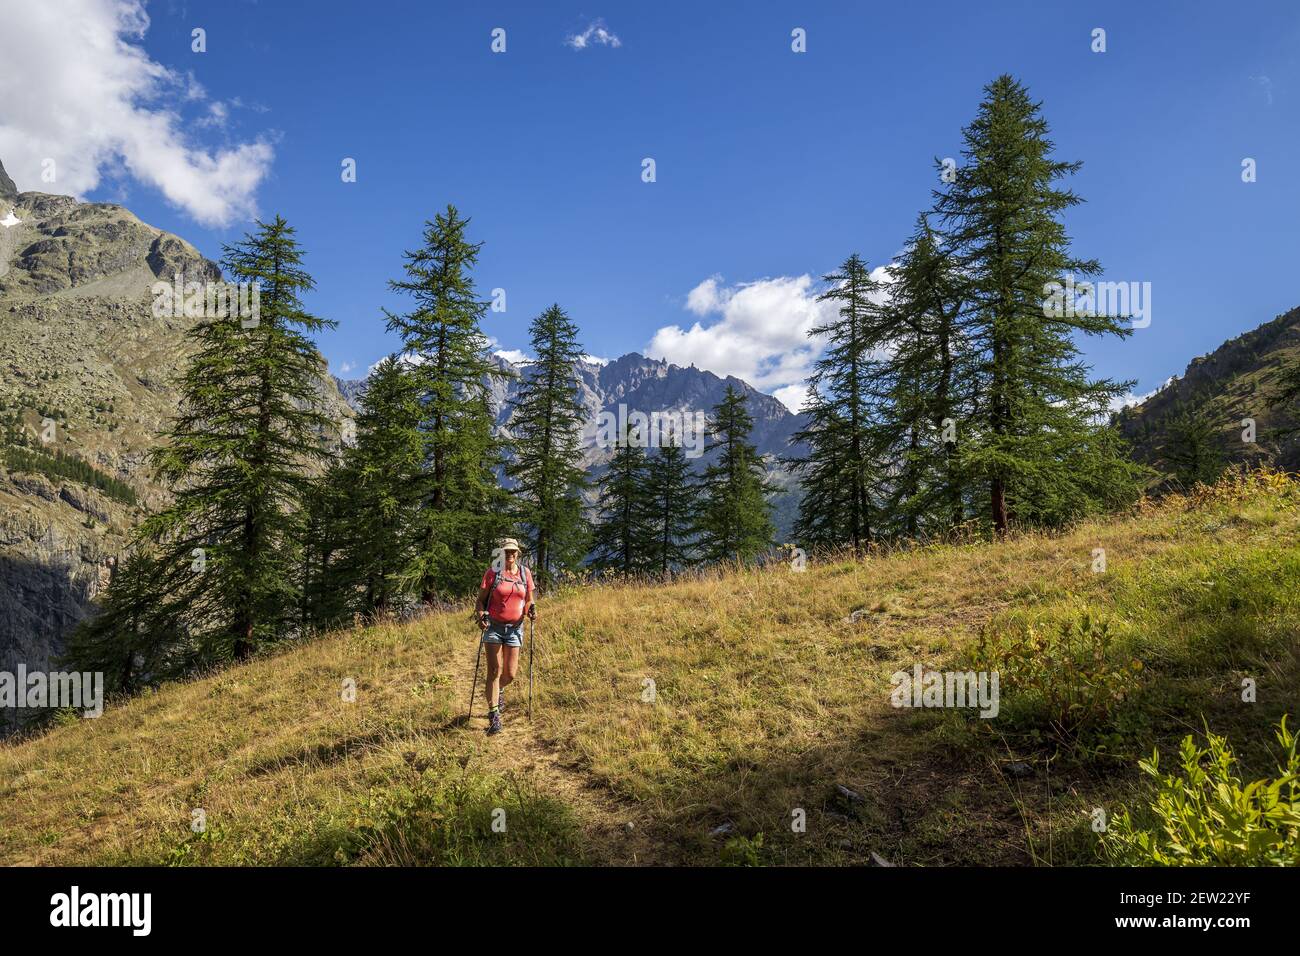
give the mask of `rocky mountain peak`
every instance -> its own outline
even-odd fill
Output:
[[[15,182],[7,175],[2,162],[0,162],[0,201],[14,202],[19,194]]]
[[[20,223],[5,228],[0,238],[0,294],[35,297],[76,289],[75,294],[140,299],[147,297],[152,284],[159,279],[171,281],[176,273],[183,273],[187,281],[210,282],[220,279],[220,268],[180,238],[145,224],[126,208],[117,204],[79,202],[73,197],[31,192],[18,195],[15,214]]]
[[[24,459],[0,454],[0,671],[12,671],[18,662],[43,670],[64,648],[66,639],[107,580],[112,561],[126,550],[143,506],[156,506],[166,495],[154,482],[147,459],[179,407],[177,384],[192,343],[188,333],[198,318],[154,311],[152,288],[159,281],[212,282],[221,279],[221,270],[184,239],[146,224],[121,204],[80,202],[74,197],[18,190],[0,169],[0,445],[23,446]],[[54,453],[81,461],[82,466],[128,487],[134,496],[109,496],[95,486],[50,469]],[[319,409],[329,419],[351,417],[330,380],[321,380]]]

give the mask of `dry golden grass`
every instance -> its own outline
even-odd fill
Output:
[[[782,863],[856,863],[878,854],[907,864],[1091,862],[1088,811],[1136,795],[1132,763],[1033,747],[947,713],[895,710],[889,705],[890,675],[917,662],[938,668],[959,662],[980,628],[1089,610],[1118,620],[1131,651],[1149,661],[1155,704],[1127,740],[1141,754],[1203,718],[1233,734],[1247,758],[1281,711],[1296,710],[1294,557],[1300,495],[1291,481],[1268,477],[1079,526],[1061,535],[1027,534],[994,544],[942,545],[810,566],[746,569],[670,585],[630,584],[574,590],[545,601],[539,627],[535,721],[523,720],[523,683],[512,694],[505,735],[487,740],[480,720],[464,721],[477,634],[462,612],[362,627],[113,706],[101,718],[58,727],[40,737],[0,748],[0,863],[712,863],[740,858]],[[1220,607],[1210,583],[1262,579],[1244,608]],[[1241,673],[1258,677],[1261,703],[1253,709],[1232,705]],[[1107,573],[1092,573],[1092,549],[1107,549]],[[189,829],[195,807],[206,812],[206,834]],[[511,823],[503,835],[490,828],[497,806]],[[343,679],[356,680],[356,703],[341,700]],[[1030,765],[1023,776],[1005,772],[1012,761]],[[790,828],[799,810],[807,820],[806,833]]]

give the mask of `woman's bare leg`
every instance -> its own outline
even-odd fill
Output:
[[[515,680],[517,673],[521,648],[516,647],[502,646],[502,655],[500,681],[500,685],[503,689]]]
[[[499,694],[502,669],[502,652],[504,648],[498,644],[486,644],[487,663],[486,692],[489,709],[496,708]]]

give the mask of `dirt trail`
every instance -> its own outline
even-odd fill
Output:
[[[527,648],[522,652],[518,677],[505,693],[506,706],[502,733],[486,737],[487,720],[484,687],[485,658],[481,665],[472,716],[464,730],[480,739],[486,759],[496,770],[521,772],[531,778],[539,790],[563,802],[573,811],[585,835],[585,848],[591,862],[606,865],[654,865],[661,862],[661,846],[649,830],[649,821],[643,809],[634,803],[615,798],[564,757],[555,745],[541,737],[538,723],[529,721],[527,715]],[[469,700],[474,671],[473,662],[466,662],[455,670],[456,698],[464,704]]]

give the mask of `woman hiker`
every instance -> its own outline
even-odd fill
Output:
[[[519,563],[520,547],[516,539],[508,538],[501,542],[503,565],[500,570],[489,566],[483,577],[476,607],[479,626],[483,630],[482,643],[486,645],[487,661],[486,694],[490,706],[488,734],[493,735],[502,731],[501,718],[504,705],[504,687],[513,682],[517,673],[525,612],[529,618],[535,620],[536,614],[533,579],[529,570]]]

